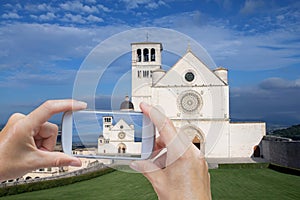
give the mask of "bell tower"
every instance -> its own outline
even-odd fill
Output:
[[[142,42],[138,43],[131,43],[132,49],[132,102],[136,111],[140,111],[139,105],[142,101],[150,103],[151,99],[152,74],[156,70],[161,69],[161,53],[163,49],[161,43],[151,42]]]
[[[110,128],[112,125],[113,121],[113,117],[111,116],[105,116],[102,118],[103,122],[103,135],[105,139],[109,138]]]

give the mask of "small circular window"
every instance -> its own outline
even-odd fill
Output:
[[[189,82],[192,82],[194,80],[195,76],[192,72],[187,72],[185,75],[185,80]]]
[[[124,128],[123,125],[120,125],[120,129],[123,129]]]

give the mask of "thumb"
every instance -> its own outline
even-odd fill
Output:
[[[152,172],[158,170],[160,170],[160,168],[158,168],[158,166],[154,164],[151,160],[143,160],[141,161],[134,161],[130,163],[130,166],[132,169],[141,173],[147,173]]]
[[[76,158],[60,152],[54,152],[40,151],[40,164],[41,166],[39,167],[54,167],[71,166],[80,167],[82,164],[80,159]]]

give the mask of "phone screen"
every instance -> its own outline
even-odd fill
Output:
[[[107,112],[85,111],[82,112],[74,112],[72,118],[72,154],[80,156],[107,157],[118,157],[141,158],[142,153],[143,131],[147,125],[143,124],[143,113],[117,112]]]

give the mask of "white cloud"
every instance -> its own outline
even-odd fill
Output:
[[[43,4],[28,4],[24,5],[24,10],[29,11],[31,13],[45,12],[49,11],[47,12],[55,12],[56,10],[56,9],[54,6],[53,8],[51,4],[41,3]]]
[[[156,9],[161,6],[166,4],[165,2],[161,0],[157,1],[145,0],[119,0],[124,3],[125,3],[126,7],[128,10],[135,9],[140,7],[144,7],[148,9]]]
[[[48,12],[45,14],[43,14],[39,16],[39,19],[43,21],[48,21],[52,20],[56,18],[56,15],[54,13]]]
[[[94,15],[83,16],[78,14],[74,14],[69,13],[65,14],[63,18],[59,19],[64,22],[68,22],[78,24],[83,24],[90,23],[101,22],[105,21],[103,19]]]
[[[296,88],[300,89],[300,79],[292,80],[287,80],[277,77],[273,77],[266,79],[261,82],[259,86],[260,88],[265,89],[284,89],[296,89]]]
[[[157,2],[149,2],[146,6],[146,8],[152,9],[156,9],[162,5],[166,5],[163,1],[159,1]]]
[[[249,34],[248,32],[242,32],[231,27],[224,21],[217,19],[210,18],[197,11],[193,12],[188,12],[175,15],[166,16],[162,18],[154,20],[152,22],[154,26],[166,26],[184,33],[188,35],[197,41],[206,48],[218,65],[221,65],[230,69],[251,70],[259,70],[279,68],[288,66],[293,64],[300,63],[299,51],[300,51],[299,35],[300,27],[294,21],[288,24],[284,24],[290,28],[271,29],[267,32],[261,32],[253,34]]]
[[[59,4],[61,5],[60,6],[63,10],[67,11],[76,12],[93,13],[98,13],[99,11],[97,7],[95,6],[90,6],[82,4],[80,1],[70,2],[72,1],[68,1],[64,3]]]
[[[240,13],[245,14],[251,14],[257,12],[257,10],[264,6],[264,2],[261,0],[246,0],[244,5],[245,6],[241,8]]]
[[[2,18],[7,19],[19,19],[22,17],[20,16],[16,13],[10,12],[11,13],[6,13],[2,15]]]
[[[75,23],[79,23],[83,24],[87,22],[86,21],[82,16],[78,14],[73,14],[75,15],[68,13],[66,14],[65,15],[63,19],[62,17],[62,21]]]
[[[99,9],[104,11],[105,12],[111,12],[112,10],[105,6],[100,4],[97,5],[97,6]]]
[[[36,20],[37,18],[38,20],[38,16],[31,14],[30,13],[29,17]]]
[[[35,71],[28,69],[20,70],[8,75],[4,78],[1,78],[0,85],[0,87],[25,87],[38,84],[39,85],[57,85],[72,84],[73,81],[76,75],[76,70],[66,70],[61,68],[57,68],[52,66],[51,68],[40,69]]]
[[[103,22],[104,20],[103,19],[93,15],[89,15],[86,19],[90,22]]]
[[[42,11],[53,11],[53,8],[48,4],[42,3],[44,4],[38,4],[36,7],[37,10]]]
[[[8,8],[12,8],[13,6],[11,4],[7,3],[3,5],[3,7]]]
[[[26,68],[30,68],[34,70],[38,69],[40,67],[50,67],[57,62],[65,62],[69,60],[81,60],[101,41],[107,37],[126,29],[126,26],[111,26],[96,28],[95,27],[89,28],[66,27],[57,25],[45,24],[35,24],[13,23],[15,24],[5,25],[0,27],[1,36],[0,45],[0,75],[5,70],[12,70]],[[72,66],[76,68],[80,66]]]

